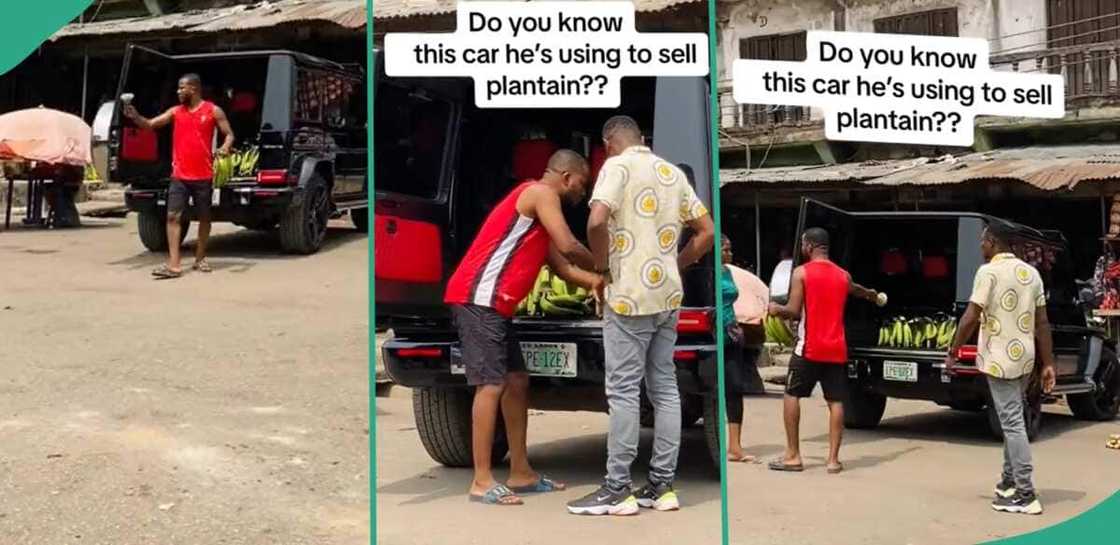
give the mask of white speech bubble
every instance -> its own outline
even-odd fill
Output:
[[[994,71],[988,65],[988,43],[981,39],[818,31],[807,32],[807,58],[806,62],[770,61],[737,59],[733,65],[733,96],[736,103],[814,106],[825,112],[825,138],[839,140],[957,146],[973,145],[973,120],[978,115],[1060,118],[1065,114],[1064,82],[1061,75]]]
[[[458,2],[455,33],[387,33],[384,50],[386,74],[391,77],[470,77],[474,79],[475,101],[479,107],[529,108],[618,107],[620,103],[619,81],[626,76],[704,76],[709,73],[708,36],[703,33],[638,33],[635,28],[635,7],[628,1],[473,2]]]

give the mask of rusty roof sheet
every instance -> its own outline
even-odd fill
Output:
[[[453,13],[456,9],[457,0],[374,0],[374,19],[384,19]],[[682,4],[699,2],[701,0],[633,0],[635,7],[638,12],[658,11]]]
[[[943,185],[985,180],[1019,181],[1044,190],[1072,189],[1081,182],[1120,179],[1120,145],[1106,144],[1015,148],[970,154],[936,162],[930,162],[919,167],[866,181],[866,185]]]
[[[924,186],[954,184],[986,180],[1019,181],[1044,190],[1072,189],[1081,182],[1120,179],[1120,144],[1092,144],[1090,145],[1033,147],[1004,149],[961,155],[826,165],[779,167],[763,169],[725,169],[720,172],[721,185],[732,183],[773,184],[779,183],[804,185],[838,183],[852,183],[873,186]]]
[[[65,26],[52,36],[51,40],[78,37],[117,35],[129,35],[171,31],[184,32],[214,32],[263,28],[289,23],[313,21],[331,23],[354,29],[364,28],[366,21],[365,0],[273,0],[249,4],[155,16],[136,17],[89,23],[75,23]]]
[[[915,159],[878,161],[867,161],[859,163],[845,163],[826,165],[795,166],[754,169],[720,169],[720,186],[732,183],[774,184],[779,183],[833,183],[860,182],[893,174],[902,170],[906,170],[927,162],[926,158]]]

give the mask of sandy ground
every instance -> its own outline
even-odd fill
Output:
[[[634,517],[595,517],[568,515],[563,503],[597,489],[605,471],[607,415],[595,413],[531,411],[529,422],[529,457],[537,470],[569,483],[569,491],[527,497],[524,506],[500,507],[469,503],[466,496],[471,477],[471,470],[444,468],[430,459],[421,445],[413,421],[410,390],[395,386],[388,397],[377,398],[377,528],[379,545],[486,545],[503,543],[525,545],[632,543],[667,543],[670,535],[674,543],[704,545],[721,543],[719,482],[706,471],[708,461],[700,426],[685,431],[677,487],[683,506],[680,511],[663,513],[644,510]],[[653,430],[644,430],[633,475],[638,487],[644,484]],[[506,466],[497,469],[498,478],[504,477]]]
[[[88,219],[82,230],[0,230],[0,433],[0,543],[189,544],[364,544],[369,542],[367,347],[367,240],[342,221],[330,232],[327,247],[316,256],[281,256],[272,237],[225,225],[217,226],[212,251],[213,275],[194,273],[174,281],[152,281],[148,271],[162,259],[143,250],[132,220]]]
[[[1046,510],[1042,516],[1000,514],[990,509],[993,485],[998,481],[1002,460],[1002,444],[989,437],[983,414],[954,411],[926,402],[890,399],[881,426],[873,431],[846,430],[841,456],[847,470],[839,475],[826,475],[824,464],[827,451],[827,408],[818,388],[816,397],[802,402],[802,449],[807,469],[801,474],[773,472],[760,464],[736,464],[729,468],[728,496],[732,545],[860,544],[959,545],[1025,533],[1066,520],[1094,506],[1120,488],[1120,452],[1104,448],[1109,433],[1120,433],[1120,424],[1075,421],[1064,406],[1047,405],[1042,436],[1033,445],[1035,483]],[[768,396],[746,398],[745,447],[765,461],[781,455],[785,441],[781,421],[781,387],[768,384]]]

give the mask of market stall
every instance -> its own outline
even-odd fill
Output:
[[[5,216],[5,229],[10,229],[16,179],[27,180],[27,212],[23,224],[49,227],[77,226],[78,220],[74,197],[82,181],[85,167],[92,163],[91,146],[92,130],[81,118],[65,112],[40,107],[15,111],[0,115],[0,160],[3,164],[4,175],[8,182]],[[48,205],[49,213],[43,214],[44,202]]]

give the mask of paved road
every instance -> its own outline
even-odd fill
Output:
[[[369,542],[367,350],[367,239],[341,221],[330,233],[327,249],[311,257],[282,256],[269,236],[220,225],[213,244],[212,275],[190,274],[176,281],[152,281],[148,271],[161,260],[140,247],[133,220],[86,220],[87,227],[74,231],[0,230],[0,503],[0,543],[39,544],[365,544]]]
[[[728,485],[731,543],[741,545],[856,544],[961,545],[1024,533],[1063,521],[1092,507],[1120,488],[1116,470],[1120,465],[1120,452],[1103,447],[1109,433],[1120,433],[1120,423],[1091,423],[1074,420],[1063,406],[1047,405],[1042,437],[1034,444],[1036,483],[1047,512],[1037,517],[996,513],[988,507],[1001,465],[1001,444],[989,438],[983,415],[943,409],[929,402],[889,400],[882,426],[872,431],[847,430],[840,457],[848,469],[841,475],[827,475],[824,466],[827,449],[826,406],[818,391],[816,397],[802,402],[802,448],[807,470],[800,474],[772,472],[760,464],[741,464],[730,467]],[[746,450],[767,460],[780,455],[785,445],[781,419],[781,388],[768,384],[769,396],[746,398]]]
[[[595,490],[604,474],[607,415],[587,412],[531,412],[529,428],[529,455],[536,468],[568,483],[570,491],[529,497],[523,506],[499,507],[468,503],[466,496],[471,476],[470,470],[440,467],[427,456],[414,428],[410,390],[395,386],[388,397],[377,398],[377,524],[378,545],[485,545],[505,543],[521,545],[556,545],[626,543],[672,543],[708,545],[721,543],[719,482],[706,472],[707,457],[700,427],[693,427],[685,432],[677,487],[681,495],[683,510],[665,513],[645,511],[634,517],[583,517],[567,514],[563,503]],[[652,432],[644,429],[638,461],[648,461]],[[645,464],[635,463],[635,480],[644,485]],[[498,468],[499,479],[506,468]]]

